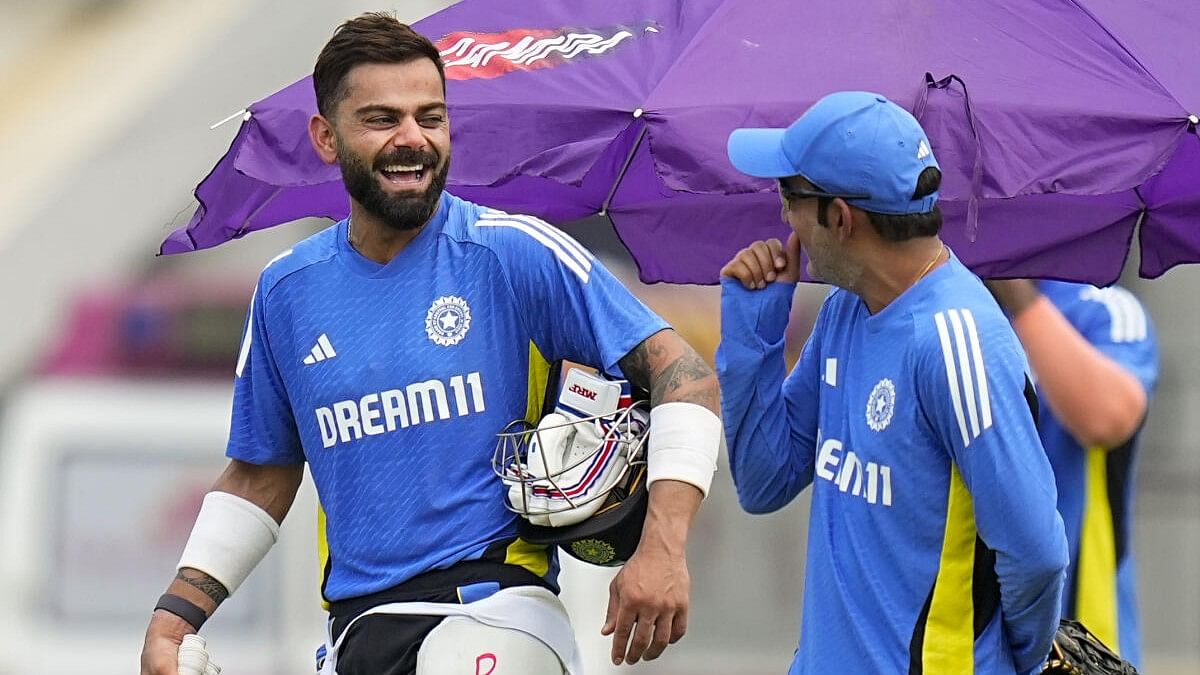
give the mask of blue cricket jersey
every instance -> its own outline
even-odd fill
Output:
[[[619,375],[618,360],[666,324],[626,290],[599,261],[573,239],[536,218],[499,213],[443,193],[436,215],[395,258],[383,266],[360,255],[348,242],[345,220],[303,241],[271,262],[260,275],[237,368],[229,457],[254,464],[308,463],[322,506],[323,596],[331,602],[387,589],[418,574],[464,560],[485,558],[522,566],[555,584],[556,560],[550,552],[516,538],[516,517],[504,507],[505,488],[490,466],[498,432],[516,418],[536,419],[541,409],[550,362],[564,358]]]
[[[795,285],[776,283],[756,292],[723,278],[722,337],[717,360],[732,475],[743,507],[754,514],[774,511],[788,504],[808,484],[813,487],[800,644],[789,673],[907,673],[942,674],[1026,672],[1043,662],[1056,629],[1067,549],[1051,474],[1025,395],[1027,365],[1023,351],[1004,316],[979,279],[952,257],[874,316],[859,297],[839,288],[827,297],[799,361],[786,375],[783,338]]]
[[[1063,517],[1070,546],[1071,559],[1063,601],[1063,616],[1079,619],[1100,638],[1136,666],[1141,664],[1141,646],[1136,597],[1135,566],[1131,535],[1138,433],[1119,448],[1083,448],[1064,427],[1045,404],[1041,406],[1040,433],[1056,478],[1059,510]],[[1158,378],[1158,353],[1154,328],[1139,300],[1120,287],[1098,288],[1084,284],[1044,281],[1038,286],[1072,326],[1092,345],[1135,377],[1150,398]]]

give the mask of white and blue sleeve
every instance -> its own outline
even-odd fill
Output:
[[[1138,379],[1148,397],[1153,393],[1158,380],[1158,352],[1153,325],[1142,303],[1129,291],[1116,286],[1105,288],[1083,287],[1079,295],[1080,302],[1073,304],[1063,312],[1087,341]]]
[[[1063,523],[1056,509],[1056,491],[1053,475],[1025,396],[1027,366],[1024,354],[1000,312],[961,307],[939,311],[923,320],[929,324],[917,333],[922,348],[920,381],[922,404],[971,497],[978,536],[996,555],[995,569],[999,582],[1004,624],[1018,673],[1034,667],[1045,658],[1058,623],[1062,588],[1068,553]]]
[[[261,279],[253,296],[237,364],[230,435],[226,453],[228,457],[253,464],[292,464],[304,462],[304,457],[294,416],[279,368],[271,349],[268,326],[266,290]]]

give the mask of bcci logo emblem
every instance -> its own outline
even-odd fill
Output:
[[[434,301],[427,313],[425,324],[428,338],[440,346],[452,346],[458,344],[465,336],[470,326],[471,316],[469,308],[465,300],[457,296],[443,296]]]
[[[878,432],[883,430],[889,425],[893,415],[895,400],[895,386],[890,379],[885,378],[878,382],[873,389],[867,402],[866,419],[868,426],[874,431]]]
[[[579,558],[590,563],[598,565],[604,565],[612,560],[615,556],[615,551],[613,547],[606,542],[596,539],[583,539],[571,543],[571,549]]]

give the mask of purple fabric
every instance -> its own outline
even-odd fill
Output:
[[[1189,68],[1200,56],[1200,12],[1163,0],[974,0],[933,0],[915,5],[876,0],[796,4],[793,0],[550,0],[523,4],[506,0],[464,0],[416,25],[445,51],[453,138],[450,191],[481,203],[561,222],[607,212],[647,282],[713,283],[722,264],[753,238],[784,235],[773,184],[740,175],[725,158],[725,138],[737,126],[785,126],[818,97],[841,88],[877,90],[919,114],[943,169],[944,237],[977,273],[998,276],[1039,276],[1106,283],[1116,279],[1141,214],[1142,275],[1157,276],[1174,264],[1200,261],[1200,145],[1185,104],[1200,105],[1200,82]],[[164,254],[204,248],[302,216],[344,217],[349,208],[337,168],[322,164],[309,144],[306,124],[316,105],[310,81],[308,77],[255,104],[228,154],[195,191],[201,204],[191,222],[163,243]],[[949,86],[926,87],[926,72],[936,80],[956,74]],[[509,43],[509,49],[478,50],[478,43]],[[510,59],[514,42],[526,47],[520,58]],[[461,64],[476,54],[476,67]]]
[[[1146,202],[1148,210],[1140,231],[1142,256],[1140,274],[1148,278],[1158,277],[1177,264],[1200,261],[1200,189],[1196,189],[1200,181],[1200,137],[1192,135],[1183,142],[1165,170],[1146,184],[1140,192]]]

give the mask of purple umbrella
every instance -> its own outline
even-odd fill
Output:
[[[730,130],[743,126],[784,126],[825,93],[847,89],[877,90],[914,111],[926,127],[943,170],[944,237],[981,276],[1049,276],[1108,284],[1116,279],[1140,224],[1144,276],[1157,276],[1176,263],[1200,261],[1200,142],[1187,105],[1200,105],[1187,51],[1199,56],[1200,20],[1164,0],[1129,5],[1118,0],[932,0],[917,4],[878,0],[796,3],[792,0],[465,0],[416,24],[416,28],[436,41],[446,62],[454,148],[450,190],[484,204],[563,222],[598,214],[608,214],[647,282],[713,283],[722,264],[747,241],[784,233],[773,185],[737,173],[723,150]],[[336,168],[322,165],[310,147],[305,126],[316,105],[309,77],[253,105],[229,152],[195,191],[200,205],[190,223],[163,242],[163,254],[201,249],[303,216],[345,217],[349,206]],[[1161,27],[1180,42],[1164,48]]]

